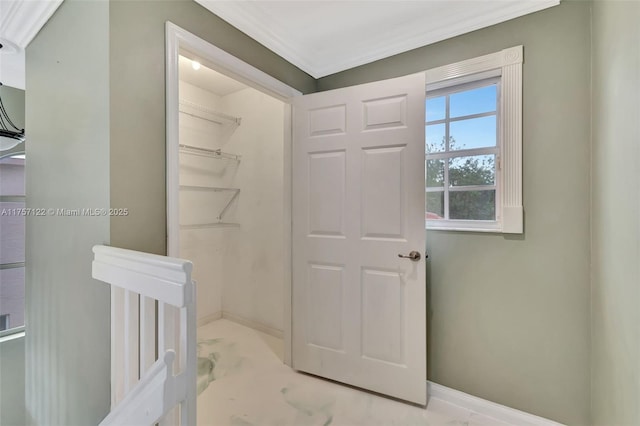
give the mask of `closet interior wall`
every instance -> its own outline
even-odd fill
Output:
[[[197,283],[198,294],[197,309],[199,325],[223,316],[277,333],[283,329],[284,260],[283,161],[285,104],[252,88],[246,87],[222,96],[180,80],[180,100],[192,114],[198,107],[240,119],[240,124],[217,124],[184,112],[180,113],[180,144],[199,147],[240,156],[239,161],[180,153],[180,256],[194,262],[193,276]],[[221,218],[216,217],[231,199],[234,192],[222,188],[241,190]],[[220,191],[194,190],[194,187],[221,188]],[[219,221],[223,224],[209,226]]]

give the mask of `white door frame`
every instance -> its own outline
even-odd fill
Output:
[[[215,70],[289,104],[289,99],[303,94],[297,90],[191,33],[168,21],[165,26],[166,60],[166,177],[167,217],[167,256],[178,257],[179,253],[179,76],[178,62],[180,49],[184,49],[211,63]],[[284,226],[283,244],[284,254],[284,318],[283,322],[284,352],[284,362],[291,366],[292,300],[291,260],[292,246],[291,210],[292,202],[292,141],[291,106],[285,107],[284,134],[284,172],[283,176]]]

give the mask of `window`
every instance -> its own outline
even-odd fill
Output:
[[[25,206],[25,162],[24,155],[12,155],[0,159],[0,333],[8,329],[12,332],[20,330],[24,324],[25,276],[25,215],[23,210]]]
[[[522,45],[496,53],[427,71],[425,136],[426,200],[426,228],[431,229],[523,233],[521,136]]]
[[[426,218],[432,220],[482,221],[482,226],[487,228],[496,226],[497,218],[497,180],[499,154],[498,127],[499,119],[498,115],[499,79],[495,78],[474,83],[460,85],[427,93],[426,108]],[[465,226],[473,226],[472,222]]]
[[[10,315],[8,314],[4,314],[0,315],[0,331],[3,331],[9,329],[10,325]]]

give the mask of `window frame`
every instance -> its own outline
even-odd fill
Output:
[[[490,78],[500,77],[500,83],[497,110],[498,122],[497,142],[499,145],[499,153],[496,159],[496,221],[486,221],[445,219],[425,219],[425,227],[429,230],[466,231],[523,234],[522,173],[522,80],[523,46],[520,45],[482,56],[425,71],[426,80],[425,99],[437,91],[455,86],[463,87]]]
[[[424,219],[428,229],[457,229],[487,231],[497,231],[500,226],[501,211],[499,207],[501,206],[500,169],[500,100],[501,80],[500,76],[481,77],[474,81],[460,83],[455,79],[450,81],[450,85],[426,92],[426,100],[472,90],[492,85],[496,85],[496,147],[487,147],[445,151],[426,155],[426,160],[443,160],[445,164],[445,181],[441,190],[437,187],[429,188],[425,186],[425,193],[442,192],[444,197],[444,219]],[[495,155],[494,185],[488,185],[456,187],[448,186],[449,159],[478,155]],[[448,215],[449,196],[450,192],[468,191],[473,190],[495,190],[495,220],[453,219],[445,219]],[[425,121],[425,126],[430,125],[443,124],[448,125],[460,121],[494,115],[490,113],[482,113],[452,118],[447,115],[445,119],[429,121]]]

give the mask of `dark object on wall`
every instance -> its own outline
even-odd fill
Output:
[[[8,150],[25,141],[24,129],[19,129],[10,119],[0,96],[0,151]],[[2,86],[1,82],[0,86]]]

